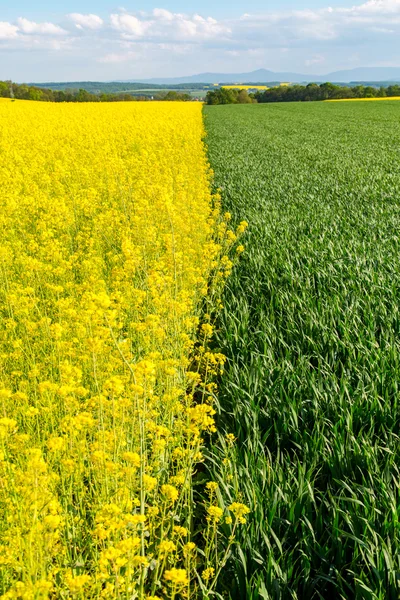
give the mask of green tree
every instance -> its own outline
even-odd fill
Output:
[[[240,90],[237,98],[237,102],[240,104],[245,104],[252,103],[252,100],[248,93],[246,89],[241,89],[243,90]]]

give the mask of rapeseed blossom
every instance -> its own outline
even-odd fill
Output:
[[[200,303],[224,282],[233,266],[225,251],[237,238],[219,218],[219,198],[210,192],[210,172],[202,140],[204,133],[200,105],[176,103],[54,104],[0,101],[0,308],[2,316],[0,336],[0,598],[137,598],[196,594],[196,564],[192,528],[192,479],[196,463],[202,460],[203,434],[216,431],[210,393],[215,393],[210,377],[222,370],[225,357],[208,351],[207,342],[214,330],[210,322],[200,326]],[[218,523],[217,506],[206,514]]]

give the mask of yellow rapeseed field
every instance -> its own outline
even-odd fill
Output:
[[[0,581],[1,599],[85,598],[129,599],[195,597],[199,585],[207,595],[226,559],[217,556],[218,523],[224,518],[233,530],[246,520],[247,508],[238,502],[222,509],[217,501],[216,483],[209,482],[204,510],[206,523],[201,557],[192,538],[193,497],[192,480],[196,464],[202,461],[203,433],[215,429],[210,397],[215,391],[209,376],[222,368],[224,357],[208,352],[207,343],[213,328],[207,320],[199,326],[200,304],[207,294],[217,303],[219,286],[233,265],[224,251],[237,237],[219,217],[218,198],[211,197],[209,168],[204,150],[201,106],[195,103],[54,104],[4,100],[0,102]]]
[[[228,89],[249,90],[254,90],[252,89],[261,90],[267,90],[269,86],[261,85],[245,85],[238,84],[234,85],[223,85],[221,86]]]

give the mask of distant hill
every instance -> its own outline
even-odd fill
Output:
[[[279,81],[295,82],[305,81],[308,76],[289,72],[285,73],[278,73],[265,69],[259,69],[254,71],[245,73],[203,73],[196,75],[171,78],[162,78],[144,79],[140,80],[136,79],[133,81],[149,84],[162,84],[167,85],[190,84],[201,82],[205,84],[230,83],[240,83],[249,82],[249,83]]]
[[[265,69],[259,69],[254,71],[242,73],[205,73],[189,76],[169,78],[133,79],[103,82],[57,82],[35,83],[29,84],[54,90],[77,90],[81,88],[95,94],[128,92],[132,93],[149,92],[157,90],[173,89],[188,90],[205,90],[208,86],[213,84],[244,83],[276,85],[283,82],[294,83],[307,83],[311,82],[320,83],[329,81],[333,83],[359,83],[375,85],[389,85],[393,83],[400,83],[400,67],[365,67],[353,69],[337,71],[321,75],[314,75],[289,72],[276,72]]]
[[[361,67],[356,69],[337,71],[333,72],[323,77],[328,77],[328,80],[344,82],[368,81],[369,82],[373,81],[380,82],[400,82],[400,67]]]
[[[265,69],[259,69],[251,72],[241,73],[205,73],[189,76],[170,78],[136,79],[131,81],[139,82],[149,84],[159,84],[169,85],[186,84],[202,82],[207,84],[226,83],[263,83],[275,81],[282,82],[300,83],[309,82],[323,82],[328,81],[346,83],[357,81],[383,81],[387,82],[400,81],[400,67],[364,67],[352,69],[337,71],[322,75],[314,75],[289,72],[276,72]]]

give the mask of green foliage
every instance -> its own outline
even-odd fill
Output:
[[[391,96],[400,96],[400,85],[391,85],[387,87],[382,86],[358,85],[353,86],[337,85],[328,82],[319,85],[314,83],[306,85],[280,86],[271,88],[267,90],[258,92],[254,96],[259,103],[276,102],[313,101],[335,99],[368,98]]]
[[[117,94],[127,92],[134,92],[141,90],[147,86],[142,83],[118,82],[98,82],[84,81],[82,82],[52,82],[40,84],[31,83],[30,85],[43,88],[50,89],[54,91],[63,91],[69,93],[75,93],[82,89],[92,94],[98,95],[105,94]],[[158,85],[151,86],[155,90],[161,90],[164,86]]]
[[[248,95],[246,90],[231,89],[222,87],[208,92],[206,96],[206,103],[210,105],[229,104],[256,102],[260,103],[279,102],[312,101],[334,99],[388,97],[400,96],[400,85],[395,85],[383,86],[379,87],[367,85],[357,85],[353,86],[337,85],[328,82],[319,85],[315,83],[310,83],[307,85],[298,85],[284,86],[280,85]]]
[[[209,155],[224,205],[236,223],[245,218],[250,224],[244,257],[234,271],[225,291],[216,344],[229,358],[226,371],[220,382],[218,428],[222,441],[209,450],[216,467],[208,475],[216,481],[221,470],[223,435],[231,431],[237,438],[237,461],[244,502],[252,507],[252,516],[221,578],[219,593],[237,599],[319,599],[396,600],[400,593],[400,471],[400,250],[399,217],[400,210],[399,103],[377,103],[303,104],[205,107]],[[229,495],[229,488],[220,477],[220,487]]]
[[[170,90],[170,91],[162,93],[158,93],[155,98],[156,100],[173,101],[191,101],[192,99],[191,95],[190,94],[179,92],[174,90]]]
[[[131,95],[127,93],[92,93],[84,87],[79,89],[61,90],[38,87],[25,84],[16,84],[9,81],[0,81],[0,97],[13,97],[17,99],[32,100],[54,102],[103,102],[126,101],[148,101],[154,98],[149,95]],[[191,95],[183,92],[175,91],[157,91],[156,100],[177,101],[189,101],[193,100]]]
[[[206,95],[206,103],[210,105],[233,104],[243,104],[252,103],[254,98],[254,94],[248,94],[247,90],[243,89],[242,90],[238,89],[221,87],[214,90],[208,91]]]
[[[241,104],[245,104],[252,103],[252,98],[249,94],[246,89],[243,89],[239,91],[238,96],[238,103]]]
[[[148,92],[167,91],[171,89],[171,86],[166,84],[158,84],[138,82],[131,82],[127,81],[121,82],[116,81],[110,82],[100,82],[85,81],[81,82],[59,82],[37,83],[31,83],[28,85],[50,89],[54,91],[62,91],[70,93],[76,93],[79,89],[83,89],[93,94],[99,95],[102,94],[110,94]],[[206,84],[200,83],[187,83],[185,84],[176,84],[172,86],[176,91],[195,90],[199,91],[210,87]]]

